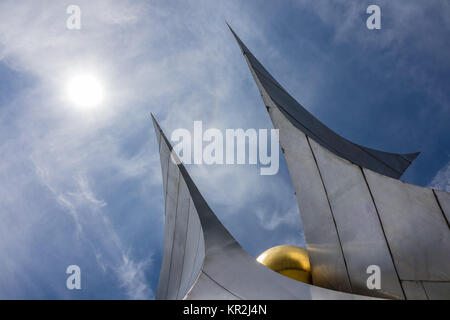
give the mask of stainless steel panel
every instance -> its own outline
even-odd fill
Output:
[[[205,243],[203,235],[203,230],[201,226],[200,227],[201,232],[198,243],[198,248],[195,259],[193,267],[193,271],[190,277],[190,286],[192,287],[194,283],[194,282],[198,277],[204,265],[205,257]]]
[[[341,291],[352,292],[337,231],[319,172],[309,144],[305,135],[294,127],[278,109],[271,107],[269,113],[275,128],[279,128],[280,142],[283,149],[291,179],[295,192],[300,212],[307,250],[310,258],[313,283],[318,286]]]
[[[168,294],[168,289],[170,277],[170,269],[172,258],[172,254],[175,225],[178,194],[179,172],[178,167],[169,160],[168,165],[167,186],[165,212],[165,223],[164,242],[163,257],[158,287],[156,295],[156,299],[166,299]]]
[[[450,231],[431,189],[413,185],[381,175],[369,170],[363,169],[374,198],[391,251],[401,280],[419,280],[446,281],[450,280]]]
[[[175,225],[174,237],[172,247],[170,271],[168,288],[167,299],[177,299],[181,282],[181,278],[184,266],[185,253],[187,238],[190,197],[187,187],[183,179],[180,179],[178,185],[178,192]]]
[[[161,144],[161,132],[159,126],[158,126],[155,118],[151,114],[153,123],[154,124],[155,134],[157,138],[157,142],[158,148],[160,154],[161,170],[163,185],[163,190],[164,198],[165,200],[167,188],[166,190],[166,181],[169,157],[169,153],[168,146],[165,144]]]
[[[242,249],[239,244],[235,244],[222,249],[215,254],[207,255],[205,261],[203,272],[206,274],[218,284],[234,295],[242,299],[258,300],[273,299],[300,299],[304,300],[319,299],[369,299],[371,298],[326,289],[293,280],[273,271],[259,263]]]
[[[239,298],[232,294],[227,290],[219,285],[215,282],[209,277],[202,272],[198,278],[195,285],[188,293],[184,299],[187,300],[240,300]]]
[[[353,293],[361,294],[386,298],[405,299],[402,290],[386,241],[378,216],[366,182],[360,167],[338,157],[312,140],[308,138],[317,162],[327,193],[340,238],[352,287]],[[376,265],[380,267],[381,273],[381,289],[368,289],[367,284],[367,268],[371,265]]]
[[[438,190],[434,190],[435,194],[438,199],[439,203],[447,221],[447,224],[450,223],[450,193],[448,192]]]
[[[189,210],[188,227],[184,255],[184,265],[182,273],[182,277],[178,294],[177,299],[182,299],[187,293],[191,287],[198,275],[198,273],[201,269],[202,265],[197,264],[200,258],[203,263],[203,258],[201,253],[198,251],[202,249],[199,241],[203,242],[202,232],[197,214],[192,200],[190,200]]]
[[[423,281],[422,283],[425,289],[427,295],[430,300],[450,300],[450,282],[429,282]]]
[[[428,300],[425,290],[421,282],[419,281],[402,281],[402,286],[406,296],[407,301],[408,300]]]
[[[167,201],[166,197],[167,195],[167,177],[170,158],[170,153],[168,147],[165,143],[161,143],[160,146],[160,154],[161,170],[163,186],[164,200]]]

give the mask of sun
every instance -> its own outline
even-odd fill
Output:
[[[69,79],[67,86],[67,93],[69,101],[78,107],[86,109],[98,106],[103,100],[103,88],[101,83],[99,79],[91,74],[79,74]]]

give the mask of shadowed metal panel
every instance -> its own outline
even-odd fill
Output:
[[[447,225],[449,225],[450,219],[450,193],[438,190],[433,190],[438,200],[440,206],[446,219],[447,223]]]
[[[450,281],[450,232],[441,210],[431,189],[413,185],[378,174],[369,170],[363,169],[374,198],[396,266],[401,280],[413,280]]]
[[[407,301],[408,300],[428,300],[425,290],[422,283],[419,281],[402,281],[402,286],[406,296]]]
[[[404,299],[402,289],[388,249],[383,231],[365,179],[360,167],[338,157],[310,139],[310,143],[323,179],[338,231],[348,270],[353,293],[356,293],[387,298]],[[366,281],[369,276],[366,271],[369,265],[376,265],[380,267],[382,280],[381,289],[374,290],[368,289]]]
[[[287,278],[271,270],[260,264],[243,249],[216,217],[200,193],[183,165],[175,166],[170,160],[169,164],[167,190],[166,223],[170,222],[167,217],[177,217],[177,207],[169,204],[180,197],[176,193],[184,193],[182,186],[180,192],[178,188],[172,188],[173,183],[173,168],[178,168],[179,185],[183,186],[182,180],[185,182],[191,198],[190,206],[195,207],[195,211],[189,210],[189,215],[196,213],[200,223],[202,235],[199,239],[198,248],[190,251],[196,254],[190,279],[186,285],[190,289],[185,299],[232,299],[236,298],[245,299],[371,299],[367,297],[338,292],[310,285]],[[179,248],[183,247],[167,242],[164,250],[168,247],[170,252],[164,251],[163,264],[165,260],[173,261],[173,255],[180,255]],[[160,279],[160,285],[170,282],[177,277],[172,275],[173,271],[188,275],[182,268],[171,268],[169,272],[168,281]],[[169,142],[154,119],[155,128],[161,135],[161,143],[165,143],[171,151],[172,149]],[[168,285],[170,292],[164,292],[158,287],[158,298],[172,297],[172,287]],[[194,227],[190,228],[188,224],[187,232],[196,232],[200,229]],[[166,270],[162,269],[159,277],[165,277]],[[184,253],[185,267],[188,260],[185,248]],[[183,232],[183,229],[175,227],[176,232]],[[191,237],[187,236],[185,242]]]
[[[450,282],[431,282],[423,281],[422,283],[426,292],[427,295],[430,300],[449,300],[450,298]]]
[[[335,154],[356,164],[370,169],[388,176],[399,178],[419,153],[403,154],[395,154],[372,149],[354,143],[340,136],[326,126],[313,116],[301,105],[293,98],[286,91],[269,73],[259,62],[248,49],[234,32],[231,28],[230,28],[248,62],[250,68],[269,96],[280,110],[298,129]]]
[[[352,292],[339,239],[322,180],[306,135],[296,129],[286,118],[275,105],[254,73],[252,68],[250,68],[267,108],[275,128],[279,129],[279,137],[293,185],[300,210],[306,245],[311,265],[312,280],[315,285],[341,291]]]

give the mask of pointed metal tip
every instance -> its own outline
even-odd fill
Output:
[[[150,113],[154,127],[159,131],[161,131],[161,129],[158,122],[154,116],[153,113]]]
[[[239,47],[244,55],[245,55],[248,50],[244,44],[231,27],[226,21],[226,23],[227,25],[234,37],[237,42]]]
[[[225,21],[229,29],[232,33],[235,38],[240,39],[238,37],[232,28],[227,21]]]
[[[406,158],[411,162],[415,160],[420,154],[422,152],[414,152],[416,153],[411,153],[406,155]]]

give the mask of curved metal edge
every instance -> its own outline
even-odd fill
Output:
[[[420,153],[396,154],[377,150],[356,144],[342,137],[330,129],[311,114],[286,91],[273,77],[255,57],[240,39],[229,25],[227,24],[229,28],[236,40],[253,74],[259,81],[275,104],[286,117],[300,130],[315,141],[335,154],[351,162],[379,173],[394,178],[400,178],[403,173]]]
[[[176,154],[172,152],[172,147],[156,120],[152,115],[154,125],[160,144],[164,143],[174,158],[177,165],[172,167],[178,168],[180,180],[178,184],[182,181],[186,184],[193,205],[200,222],[202,238],[204,245],[204,256],[201,263],[197,264],[197,277],[193,280],[192,284],[183,299],[253,299],[257,300],[272,299],[342,299],[346,300],[361,299],[373,299],[373,298],[326,289],[292,280],[273,271],[260,264],[246,252],[222,224],[203,198],[184,166],[179,160]],[[160,299],[172,299],[181,298],[181,296],[170,291],[170,284],[166,281],[160,281],[159,286],[169,287],[165,295],[159,295]],[[172,249],[164,252],[163,260],[168,261],[173,259],[173,244],[165,241],[165,246],[170,245]],[[167,276],[172,279],[177,277],[176,273],[184,272],[178,268],[172,268]],[[167,204],[166,203],[166,218],[173,212],[167,212]],[[166,202],[172,196],[167,193]],[[169,185],[169,181],[165,181],[164,185]],[[166,270],[161,269],[161,276]]]

